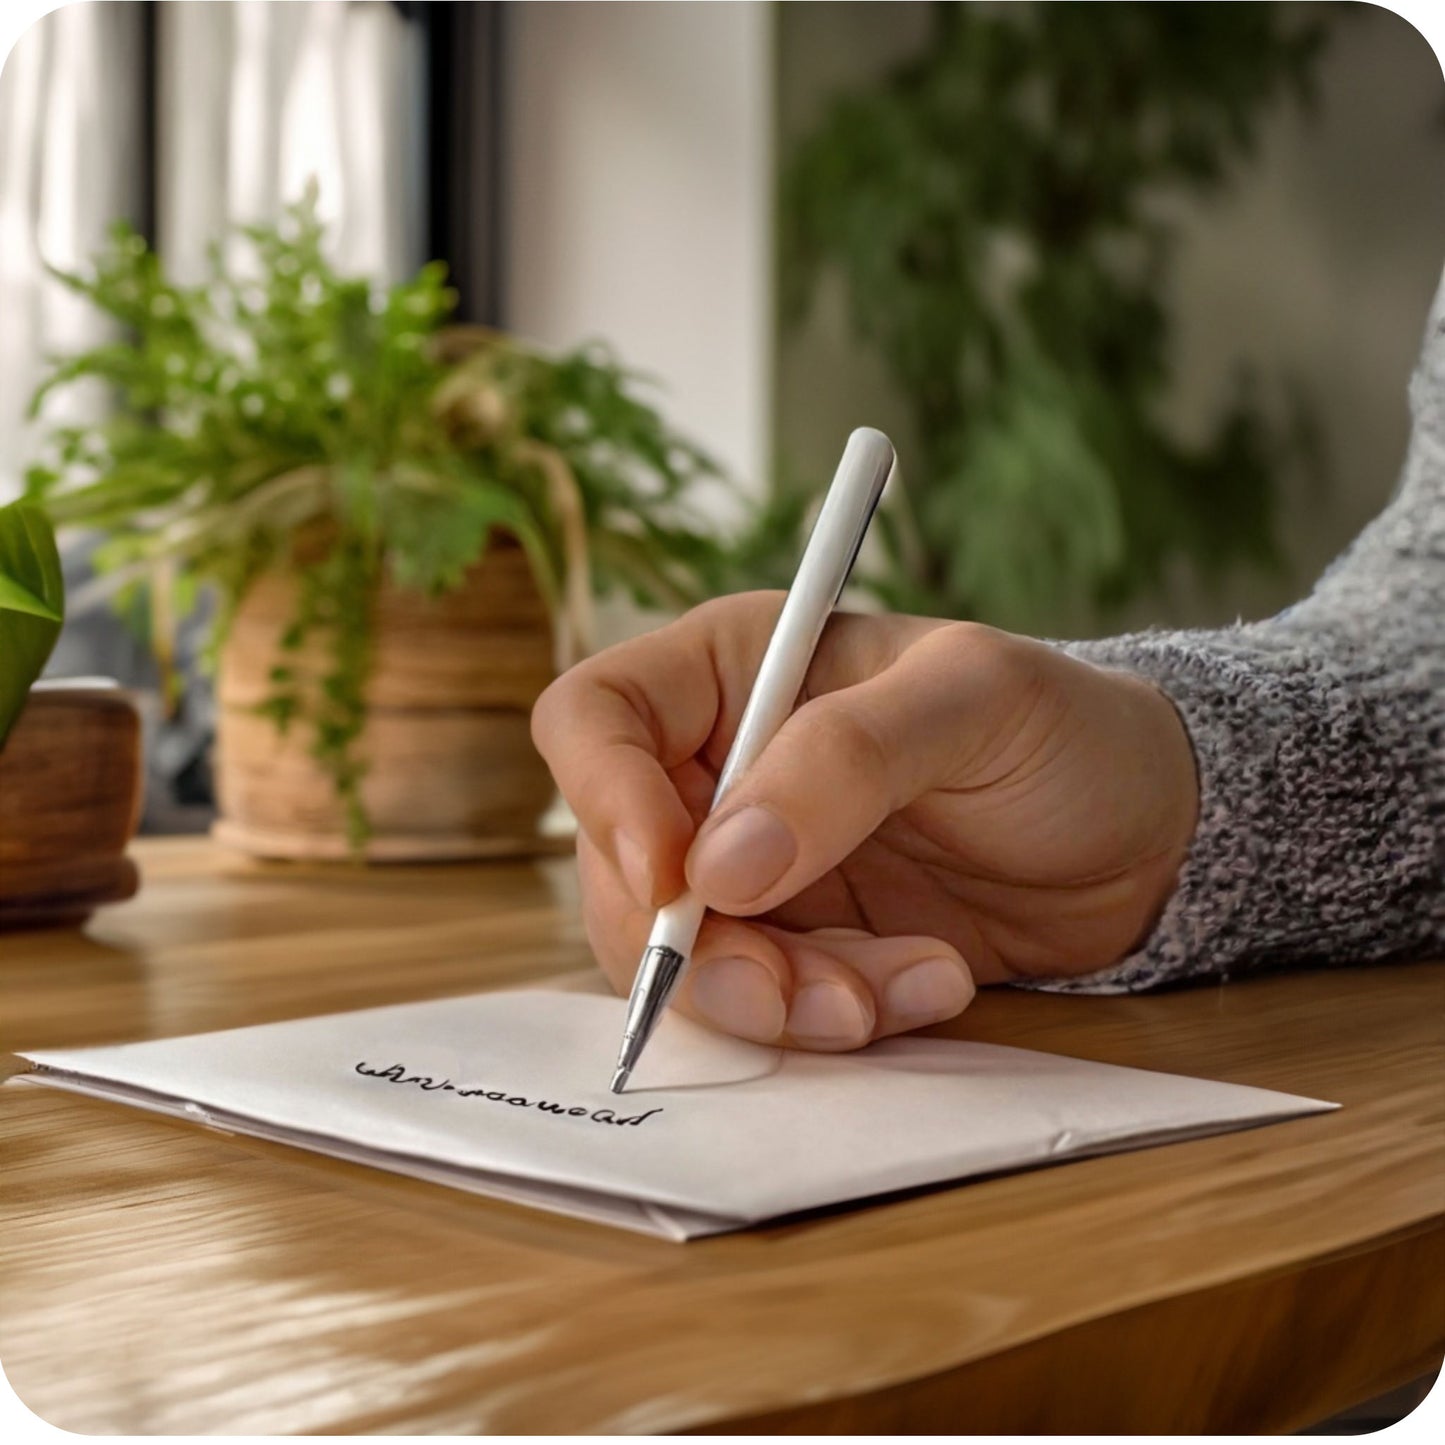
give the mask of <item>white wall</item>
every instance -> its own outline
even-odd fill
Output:
[[[505,319],[510,329],[548,345],[571,345],[598,335],[611,341],[627,364],[655,374],[666,388],[657,396],[668,419],[752,486],[760,486],[769,454],[772,330],[772,28],[768,6],[760,3],[517,3],[507,7]]]

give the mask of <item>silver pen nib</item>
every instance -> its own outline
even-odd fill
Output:
[[[610,1085],[611,1093],[621,1093],[659,1020],[682,972],[687,959],[672,948],[659,945],[650,947],[645,951],[630,996],[618,1063]]]

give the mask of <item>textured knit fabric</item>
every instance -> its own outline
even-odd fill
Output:
[[[1024,984],[1060,992],[1111,993],[1142,991],[1171,981],[1231,977],[1283,967],[1404,960],[1445,953],[1445,461],[1445,284],[1442,280],[1410,390],[1413,429],[1403,474],[1391,505],[1326,573],[1309,598],[1270,620],[1211,632],[1154,632],[1064,646],[1071,655],[1148,678],[1174,702],[1193,744],[1200,785],[1200,820],[1175,891],[1146,944],[1118,965],[1083,978]]]

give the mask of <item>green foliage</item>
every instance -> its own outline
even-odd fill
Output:
[[[22,502],[0,508],[0,747],[25,704],[31,684],[40,676],[61,629],[64,609],[64,581],[53,531],[43,512]]]
[[[705,478],[721,478],[720,469],[704,452],[668,430],[657,412],[635,395],[633,376],[621,367],[606,345],[596,342],[553,360],[493,337],[462,364],[455,382],[504,398],[507,420],[483,446],[489,465],[512,475],[519,490],[537,471],[537,448],[562,459],[575,482],[589,541],[592,572],[600,591],[622,588],[643,606],[688,606],[714,590],[726,564],[721,550],[692,508],[694,487]],[[560,546],[560,534],[552,533],[548,545]]]
[[[1207,578],[1239,563],[1274,564],[1274,477],[1302,438],[1268,418],[1256,389],[1243,381],[1202,440],[1182,440],[1160,416],[1170,374],[1169,262],[1179,226],[1167,219],[1169,205],[1218,189],[1256,143],[1260,116],[1286,90],[1304,98],[1323,32],[1312,11],[1276,4],[939,4],[932,44],[870,91],[840,98],[786,167],[782,196],[784,318],[795,324],[807,314],[817,278],[832,267],[845,279],[854,333],[880,355],[915,417],[919,455],[903,457],[907,510],[880,519],[888,565],[871,585],[891,605],[1035,627],[1073,603],[1117,604],[1161,583],[1172,560],[1185,557]]]
[[[114,406],[99,426],[54,428],[43,457],[28,473],[28,492],[58,523],[102,531],[95,565],[113,576],[121,609],[133,609],[136,589],[169,589],[159,616],[183,616],[207,583],[220,595],[211,651],[222,641],[236,606],[260,571],[292,558],[298,534],[326,536],[330,544],[305,568],[297,613],[285,634],[264,711],[282,728],[309,711],[287,657],[315,632],[327,638],[330,663],[312,714],[313,752],[330,772],[349,811],[354,839],[365,836],[353,744],[365,720],[371,602],[381,577],[431,592],[455,588],[499,529],[521,541],[543,595],[558,608],[589,569],[601,587],[624,586],[644,602],[667,603],[699,597],[720,568],[717,549],[688,512],[688,492],[718,469],[635,395],[636,379],[599,345],[552,358],[501,335],[442,327],[456,301],[439,262],[387,291],[336,273],[323,256],[314,187],[272,227],[243,228],[230,255],[214,246],[205,285],[175,285],[141,238],[119,223],[90,275],[54,274],[125,328],[125,338],[59,362],[31,403],[35,415],[53,389],[89,379],[106,385]]]

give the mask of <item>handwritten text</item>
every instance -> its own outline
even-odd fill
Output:
[[[395,1084],[412,1086],[426,1092],[451,1092],[459,1098],[477,1098],[514,1107],[534,1109],[546,1114],[620,1126],[639,1126],[664,1111],[659,1107],[640,1114],[619,1116],[610,1108],[591,1109],[580,1106],[569,1106],[486,1088],[465,1088],[455,1085],[448,1079],[437,1079],[430,1076],[408,1073],[405,1066],[399,1063],[386,1067],[373,1067],[363,1061],[355,1065],[355,1073]]]

